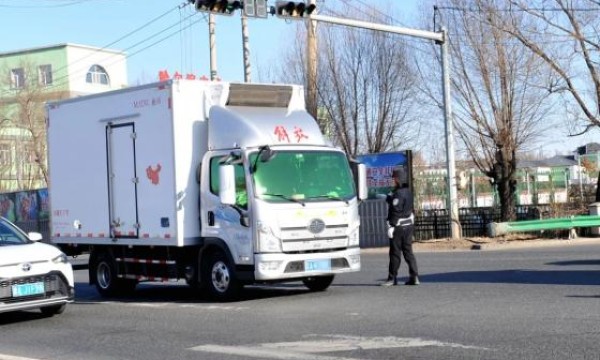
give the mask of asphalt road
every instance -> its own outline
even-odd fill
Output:
[[[36,312],[0,314],[0,360],[45,359],[142,359],[146,360],[183,359],[280,359],[284,360],[413,359],[599,359],[600,350],[600,244],[578,245],[574,242],[564,246],[527,248],[494,251],[417,252],[422,284],[418,287],[400,286],[384,288],[377,285],[386,276],[387,256],[384,251],[364,251],[362,272],[338,276],[327,292],[310,293],[298,283],[269,287],[249,287],[240,301],[222,304],[210,302],[198,296],[182,283],[140,285],[133,297],[109,299],[100,298],[94,288],[87,285],[87,270],[77,270],[76,301],[60,316],[45,319]],[[406,275],[405,263],[400,270]]]

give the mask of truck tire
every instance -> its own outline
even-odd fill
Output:
[[[306,278],[302,280],[305,286],[312,291],[317,292],[326,290],[330,286],[334,279],[334,275],[327,275],[325,276],[318,276]]]
[[[66,304],[62,304],[60,305],[56,305],[44,307],[40,308],[42,315],[50,317],[56,315],[61,314],[65,311],[66,307]]]
[[[206,288],[211,298],[218,301],[229,301],[237,299],[238,296],[242,287],[241,283],[237,280],[233,269],[226,257],[221,251],[211,253],[203,262],[203,269],[202,273],[203,279],[203,284]]]
[[[137,281],[128,279],[119,279],[117,276],[117,267],[116,262],[110,254],[106,253],[100,253],[97,258],[94,265],[95,273],[95,285],[98,292],[103,296],[111,296],[129,294],[134,291]]]

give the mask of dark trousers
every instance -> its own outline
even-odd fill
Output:
[[[418,276],[418,270],[415,256],[414,255],[412,247],[413,234],[414,230],[414,225],[408,226],[396,226],[393,235],[393,237],[390,241],[389,258],[390,258],[389,267],[389,273],[388,277],[391,279],[395,279],[397,277],[399,268],[401,263],[401,254],[402,254],[409,268],[409,276],[412,278]]]

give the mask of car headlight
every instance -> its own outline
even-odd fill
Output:
[[[68,263],[68,259],[66,255],[63,253],[61,253],[61,254],[52,259],[52,262],[57,264],[64,263]]]

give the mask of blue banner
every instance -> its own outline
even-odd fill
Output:
[[[378,194],[386,194],[390,192],[394,186],[392,178],[392,173],[394,169],[399,167],[407,170],[409,184],[412,186],[412,179],[410,175],[412,174],[410,149],[406,151],[385,153],[369,154],[357,156],[357,160],[366,165],[367,171],[367,183],[369,192],[369,198],[376,198]]]

